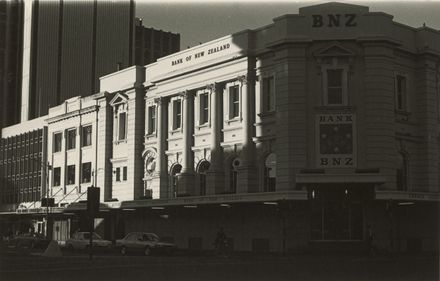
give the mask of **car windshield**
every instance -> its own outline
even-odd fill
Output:
[[[157,242],[160,240],[158,236],[154,234],[148,234],[149,240]]]

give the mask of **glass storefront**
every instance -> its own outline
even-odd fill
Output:
[[[371,187],[359,186],[352,187],[341,185],[319,185],[321,186],[309,188],[309,196],[311,204],[311,240],[363,240],[363,217],[364,202],[368,199],[371,192]]]

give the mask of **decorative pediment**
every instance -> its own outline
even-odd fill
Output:
[[[122,93],[117,93],[109,103],[112,107],[113,106],[120,104],[126,103],[128,100],[128,96],[126,94]]]
[[[339,43],[338,42],[334,42],[330,44],[332,45],[326,46],[326,47],[315,52],[315,56],[318,57],[343,57],[354,56],[355,54],[350,50],[344,47]]]

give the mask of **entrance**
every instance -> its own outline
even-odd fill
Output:
[[[358,186],[352,187],[341,185],[321,185],[317,187],[309,188],[309,196],[311,203],[311,240],[363,240],[363,210],[364,202],[368,199],[372,188],[364,186]]]

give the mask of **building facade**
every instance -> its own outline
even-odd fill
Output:
[[[30,1],[21,6],[22,18],[19,30],[23,32],[23,59],[21,79],[21,120],[24,121],[46,115],[50,107],[56,106],[73,97],[91,95],[99,91],[99,77],[136,64],[142,65],[153,61],[160,57],[180,50],[180,35],[144,27],[139,19],[135,18],[135,1]]]
[[[299,9],[299,14],[277,17],[270,25],[254,30],[246,30],[170,55],[144,67],[131,67],[100,78],[101,97],[90,101],[78,98],[66,101],[65,106],[51,110],[48,119],[48,160],[60,169],[60,176],[53,171],[51,189],[66,194],[77,187],[93,171],[104,179],[94,181],[101,189],[101,230],[106,238],[115,239],[130,231],[152,231],[183,248],[198,250],[212,249],[217,230],[223,226],[232,249],[239,251],[275,252],[340,249],[363,250],[368,229],[374,230],[377,247],[389,251],[438,251],[439,181],[440,33],[427,27],[414,28],[394,22],[391,15],[369,11],[368,7],[337,3],[329,3]],[[86,206],[74,198],[66,197],[64,213],[76,213],[80,219]],[[86,149],[87,137],[99,138]],[[58,146],[54,136],[62,132]],[[103,104],[92,109],[99,99]],[[91,125],[91,131],[82,132]]]
[[[23,1],[2,1],[0,4],[0,38],[2,38],[0,49],[0,87],[1,91],[0,98],[2,102],[0,108],[1,112],[0,117],[0,129],[18,123],[20,119],[19,115],[21,82],[22,48],[22,33],[21,24],[23,20]]]

